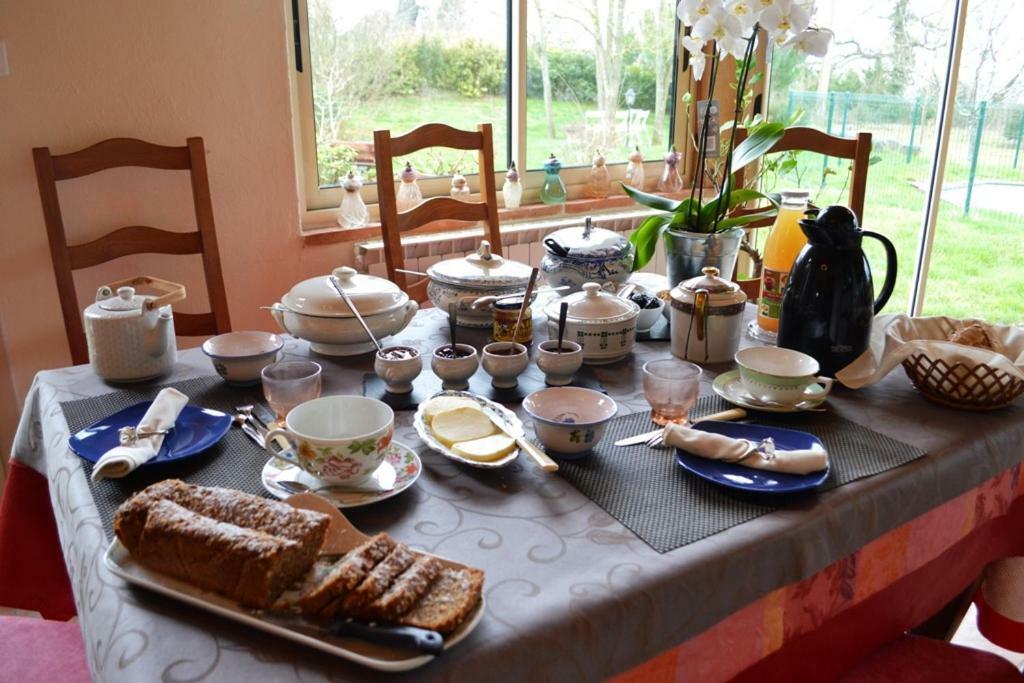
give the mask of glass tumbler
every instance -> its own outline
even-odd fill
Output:
[[[652,408],[652,420],[657,424],[663,426],[669,423],[683,424],[687,423],[689,410],[696,401],[699,393],[699,386],[702,370],[699,366],[689,362],[673,358],[649,361],[642,367],[644,396]]]
[[[319,397],[321,390],[321,366],[315,362],[302,360],[290,360],[275,363],[264,367],[261,374],[265,398],[275,412],[279,421],[283,422],[289,411],[300,404]]]

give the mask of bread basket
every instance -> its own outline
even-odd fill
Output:
[[[1008,373],[983,363],[972,365],[961,362],[949,363],[940,358],[933,359],[922,353],[918,353],[909,356],[902,361],[903,368],[913,384],[928,400],[954,408],[976,411],[986,411],[1001,408],[1009,404],[1024,392],[1024,381]]]

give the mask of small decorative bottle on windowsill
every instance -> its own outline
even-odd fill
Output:
[[[353,228],[365,226],[368,221],[368,210],[361,197],[360,190],[363,184],[360,178],[350,170],[342,182],[344,194],[337,213],[337,221],[340,226],[346,228]]]
[[[519,174],[516,167],[515,161],[512,162],[506,174],[504,183],[502,188],[502,192],[505,208],[512,209],[518,208],[521,204],[522,192],[522,186],[519,179]]]
[[[639,190],[643,190],[645,181],[645,170],[643,164],[643,157],[637,145],[634,151],[628,157],[629,162],[625,172],[625,180],[626,184]]]
[[[396,202],[398,211],[402,212],[410,210],[422,203],[423,199],[421,191],[417,183],[418,174],[412,167],[410,162],[407,162],[405,167],[400,175],[400,185],[397,193]]]
[[[587,188],[587,196],[591,198],[600,199],[604,199],[608,197],[611,191],[610,176],[609,171],[605,163],[605,158],[598,149],[592,165],[589,182]]]
[[[471,193],[467,180],[462,174],[456,172],[452,177],[450,195],[453,198],[460,201],[469,201]]]
[[[540,197],[543,203],[551,205],[554,204],[565,204],[567,197],[567,190],[559,174],[561,167],[561,162],[552,152],[543,166],[545,177],[544,183],[540,191]]]
[[[679,172],[678,165],[683,155],[677,151],[674,144],[664,158],[665,165],[661,176],[657,184],[657,189],[659,192],[672,193],[677,193],[682,191],[684,187],[683,181]]]

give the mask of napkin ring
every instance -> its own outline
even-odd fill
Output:
[[[125,426],[118,430],[120,446],[134,446],[140,438],[145,438],[155,436],[162,436],[169,433],[170,429],[151,431],[138,431],[137,427],[129,426]]]

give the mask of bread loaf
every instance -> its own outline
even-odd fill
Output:
[[[348,613],[370,621],[392,622],[411,608],[426,592],[440,572],[441,564],[437,559],[429,556],[419,556],[407,570],[398,576],[389,588],[377,599]],[[340,611],[342,606],[336,602],[323,611],[324,616],[333,616]]]
[[[353,550],[340,560],[321,583],[303,592],[298,599],[298,607],[305,615],[318,615],[330,603],[356,587],[378,563],[393,550],[396,544],[387,534],[381,533],[371,538]]]
[[[468,616],[476,606],[480,599],[484,578],[484,572],[473,568],[455,569],[445,568],[426,594],[416,604],[411,610],[401,616],[398,620],[400,624],[448,633],[456,629]]]

